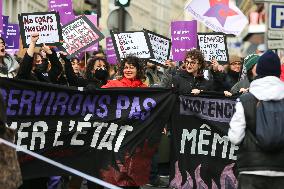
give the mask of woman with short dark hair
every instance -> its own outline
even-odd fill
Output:
[[[141,61],[138,57],[132,56],[128,56],[122,60],[121,65],[118,72],[120,77],[118,80],[109,80],[107,84],[103,86],[102,87],[102,88],[119,87],[130,87],[134,88],[141,87],[147,87],[143,82],[145,79],[144,68]]]

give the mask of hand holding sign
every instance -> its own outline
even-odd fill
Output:
[[[35,43],[38,41],[39,37],[39,33],[32,33],[31,36],[31,43],[37,44]]]
[[[43,44],[42,49],[48,54],[52,54],[52,52],[50,48],[50,47],[45,44]]]

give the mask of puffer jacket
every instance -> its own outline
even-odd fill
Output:
[[[124,77],[120,80],[109,80],[106,85],[104,85],[100,88],[104,88],[119,87],[128,87],[132,88],[147,87],[147,85],[143,84],[141,80],[136,80],[138,79],[132,80],[130,80]]]

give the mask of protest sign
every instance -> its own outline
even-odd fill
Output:
[[[185,57],[186,52],[189,51],[194,48],[197,48],[197,22],[198,21],[195,20],[191,21],[176,21],[171,23],[171,34],[172,46],[172,50],[173,60],[176,61],[183,61]]]
[[[93,24],[97,27],[97,15],[85,15]],[[85,51],[89,52],[90,51],[98,51],[99,49],[99,43],[95,43],[95,44],[87,48]]]
[[[3,35],[1,36],[4,38],[6,45],[6,49],[8,52],[13,51],[15,51],[19,49],[20,32],[19,25],[17,24],[11,24],[9,23],[6,28]]]
[[[70,87],[30,81],[0,78],[0,91],[7,105],[7,123],[9,127],[17,128],[15,143],[19,146],[35,152],[73,168],[102,179],[110,183],[120,186],[140,186],[148,183],[151,167],[152,157],[157,150],[163,128],[170,115],[171,109],[164,107],[171,107],[175,101],[175,97],[170,89],[145,89],[140,88],[134,89],[99,89],[95,91],[79,91]],[[54,175],[66,175],[70,174],[23,153],[19,152],[18,157],[21,167],[23,179],[46,177]]]
[[[75,16],[73,12],[72,0],[48,0],[48,10],[51,11],[55,11],[59,13],[60,17],[60,21],[61,25],[64,25],[70,22],[75,19]]]
[[[172,159],[170,171],[170,186],[173,188],[183,189],[206,188],[219,189],[224,188],[229,189],[237,189],[237,175],[235,171],[235,164],[239,147],[229,141],[227,135],[229,127],[229,123],[234,112],[235,98],[229,99],[225,99],[219,95],[215,94],[203,94],[205,95],[193,96],[180,96],[173,110],[175,113],[172,118],[172,127],[173,129],[171,135],[172,144],[171,149],[172,155]]]
[[[115,51],[111,37],[107,37],[106,40],[106,48],[107,62],[111,64],[117,64],[117,59]]]
[[[62,28],[63,41],[64,41],[62,45],[64,51],[65,51],[71,56],[73,56],[78,53],[85,50],[99,41],[104,38],[103,34],[99,31],[91,21],[85,16],[82,16],[78,18],[69,23]]]
[[[154,58],[154,57],[150,42],[148,35],[146,35],[144,31],[132,31],[115,33],[111,31],[112,43],[113,41],[114,46],[117,56],[118,60],[120,60],[130,55],[140,57],[138,58],[147,59]]]
[[[216,59],[219,63],[224,64],[228,63],[228,56],[229,58],[226,40],[226,35],[225,35],[221,33],[198,33],[198,47],[203,54],[205,59],[205,61],[209,62],[214,59]]]
[[[217,0],[219,1],[211,0],[192,0],[185,8],[193,17],[204,24],[209,28],[216,32],[220,32],[224,33],[229,34],[239,35],[248,23],[247,17],[241,12],[237,6],[232,4],[230,0]]]
[[[148,36],[150,41],[151,47],[153,51],[154,57],[153,59],[150,59],[150,61],[163,65],[165,64],[165,61],[169,59],[171,48],[171,43],[170,39],[156,33],[148,30],[144,30]]]
[[[22,41],[25,48],[29,46],[31,39],[31,34],[34,33],[39,33],[39,38],[36,44],[38,46],[39,46],[44,43],[47,45],[54,46],[58,46],[60,45],[60,41],[62,41],[62,37],[61,28],[59,20],[59,14],[55,12],[36,12],[34,13],[23,13],[18,16],[19,23],[20,27],[20,32]]]

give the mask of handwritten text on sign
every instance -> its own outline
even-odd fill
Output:
[[[88,24],[82,17],[74,22],[63,28],[62,29],[62,33],[64,42],[62,46],[66,49],[67,53],[71,55],[75,53],[81,49],[89,45],[99,38],[99,36]]]
[[[210,60],[215,59],[219,62],[221,62],[226,63],[228,59],[227,54],[227,49],[225,41],[225,36],[220,34],[221,35],[211,34],[198,34],[198,39],[199,47],[201,51],[204,55],[206,61],[212,61]]]
[[[150,41],[154,55],[155,58],[154,59],[150,59],[158,63],[163,64],[164,64],[167,59],[168,59],[170,51],[170,43],[169,39],[163,38],[159,36],[149,33],[148,33]]]
[[[39,33],[40,35],[39,39],[36,44],[59,42],[60,38],[59,38],[57,25],[58,25],[57,21],[56,16],[55,14],[46,14],[44,15],[27,15],[22,17],[23,21],[22,19],[25,35],[25,39],[27,44],[30,44],[31,38],[31,34],[34,33]]]
[[[129,33],[122,33],[114,34],[114,38],[116,43],[120,58],[124,58],[128,55],[131,55],[136,56],[140,58],[150,58],[151,56],[149,48],[145,37],[144,32],[133,32]]]
[[[197,47],[197,22],[198,21],[195,20],[191,21],[176,21],[171,23],[171,32],[172,46],[172,50],[173,60],[178,61],[183,61],[185,57],[186,52],[191,50],[192,49]]]

